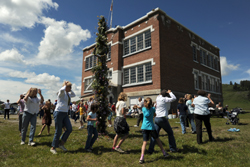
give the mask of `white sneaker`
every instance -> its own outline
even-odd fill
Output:
[[[20,145],[24,145],[26,143],[22,141],[21,141]]]
[[[52,149],[51,147],[50,151],[51,153],[56,154],[57,154],[57,153],[56,149]]]
[[[112,127],[111,123],[110,125],[109,123],[108,127]]]
[[[82,129],[81,125],[78,129]]]
[[[138,127],[140,126],[134,125],[134,127]]]
[[[68,151],[63,145],[59,145],[59,148],[66,152],[67,151]]]
[[[36,143],[34,142],[29,142],[28,145],[31,146],[35,146]]]

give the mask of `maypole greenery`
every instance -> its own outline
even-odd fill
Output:
[[[99,133],[105,133],[106,131],[106,119],[110,113],[111,112],[108,106],[108,99],[107,97],[109,93],[108,90],[109,81],[107,77],[108,72],[107,74],[108,69],[106,63],[106,58],[109,51],[108,45],[107,42],[107,36],[106,32],[108,28],[104,16],[100,16],[99,19],[100,17],[98,24],[98,33],[96,33],[97,37],[96,38],[96,45],[94,49],[93,54],[98,58],[98,62],[96,66],[92,69],[92,73],[93,72],[95,77],[93,82],[92,87],[94,90],[95,97],[94,98],[97,103],[99,107],[97,113],[98,117],[97,115],[98,120],[96,125]]]

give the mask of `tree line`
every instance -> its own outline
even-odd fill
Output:
[[[241,82],[240,80],[240,84],[236,83],[236,82],[233,84],[231,80],[230,83],[230,85],[233,85],[233,89],[233,90],[240,91],[248,91],[248,92],[247,96],[250,101],[250,81],[246,80],[242,80]]]

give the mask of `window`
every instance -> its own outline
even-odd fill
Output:
[[[107,76],[108,79],[112,79],[112,71],[108,71]]]
[[[151,63],[147,63],[145,64],[128,68],[124,69],[124,85],[128,84],[139,83],[149,81],[153,80],[152,79],[152,67]]]
[[[206,77],[206,85],[205,90],[209,90],[209,80],[207,75]]]
[[[210,64],[211,56],[212,55],[208,54],[207,62],[207,66],[211,67],[211,62]]]
[[[220,80],[218,78],[216,81],[216,92],[220,93]]]
[[[88,78],[90,79],[85,79],[84,85],[84,89],[85,91],[88,90],[93,90],[93,88],[89,85],[92,84],[94,78]]]
[[[204,51],[200,50],[200,63],[203,64],[203,52]]]
[[[215,92],[216,91],[215,88],[215,78],[212,78],[211,76],[210,81],[210,91]]]
[[[199,89],[199,77],[198,72],[194,72],[194,83],[195,89]]]
[[[90,56],[86,58],[85,69],[89,69],[96,66],[97,64],[97,57],[93,55],[91,56]]]
[[[214,62],[214,69],[217,70],[218,70],[218,61],[217,57],[215,57]]]
[[[111,58],[111,45],[108,45],[108,48],[109,50],[107,54],[107,60],[110,60]]]
[[[204,50],[202,50],[203,54],[202,52],[203,56],[203,64],[206,65],[207,65],[207,59],[206,54]]]
[[[193,45],[192,49],[193,47],[193,60],[196,61],[197,61],[197,50],[195,45]]]
[[[133,37],[126,40],[124,40],[124,55],[129,55],[127,54],[133,53],[137,51],[139,51],[146,48],[151,47],[151,34],[150,30],[148,30],[138,35]]]
[[[214,68],[214,57],[215,56],[211,55],[211,68]]]

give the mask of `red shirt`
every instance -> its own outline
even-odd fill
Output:
[[[112,111],[115,111],[115,105],[112,105],[111,107]]]
[[[84,107],[86,108],[86,112],[88,109],[88,105],[84,105]]]

